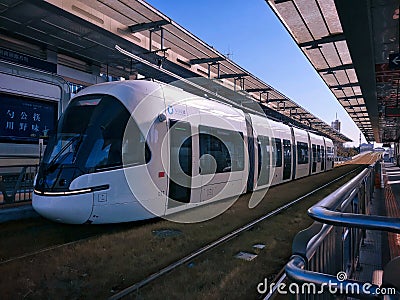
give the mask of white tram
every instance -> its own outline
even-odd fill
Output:
[[[73,98],[58,122],[57,133],[48,145],[35,184],[33,207],[40,215],[55,221],[67,223],[111,223],[132,221],[167,215],[208,203],[250,192],[302,177],[333,169],[333,144],[330,139],[268,119],[260,115],[250,114],[226,104],[193,95],[171,86],[147,81],[123,81],[95,85],[85,89]]]

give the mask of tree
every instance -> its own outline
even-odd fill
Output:
[[[359,152],[358,148],[356,147],[349,147],[347,148],[342,145],[338,145],[337,150],[337,156],[340,157],[352,157],[358,154]]]

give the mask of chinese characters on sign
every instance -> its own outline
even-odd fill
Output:
[[[0,48],[0,59],[13,62],[19,64],[32,67],[38,69],[47,71],[53,73],[57,73],[57,65],[53,63],[30,56],[29,55],[13,51],[8,49],[2,48]]]
[[[54,131],[57,117],[57,103],[30,99],[25,97],[0,94],[0,139],[4,141],[4,140],[36,142],[39,137],[47,137],[50,132]]]

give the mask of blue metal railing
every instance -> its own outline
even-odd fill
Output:
[[[363,242],[366,229],[400,233],[400,220],[395,218],[368,215],[373,194],[375,173],[380,171],[380,163],[370,166],[346,184],[309,209],[309,215],[318,222],[296,235],[293,243],[292,256],[286,267],[286,273],[288,278],[299,286],[308,287],[302,290],[294,297],[298,299],[334,299],[350,297],[366,299],[371,298],[376,298],[382,288],[389,287],[395,294],[382,296],[381,298],[392,299],[399,296],[399,287],[394,284],[400,271],[400,259],[394,259],[385,267],[382,286],[348,279],[357,268],[359,264],[359,258],[360,246]]]
[[[38,165],[28,165],[26,166],[19,165],[15,166],[5,166],[0,167],[0,205],[26,201],[30,201],[32,199],[33,187],[34,178],[36,174],[38,169]]]

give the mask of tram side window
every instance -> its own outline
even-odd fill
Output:
[[[320,162],[321,162],[321,150],[320,145],[317,145],[317,161]]]
[[[298,164],[308,164],[309,160],[308,159],[308,144],[303,142],[297,142],[297,156]]]
[[[257,182],[258,186],[264,185],[268,183],[269,182],[270,164],[270,150],[271,152],[269,138],[266,136],[260,136],[260,134],[257,138],[258,142],[258,178]]]
[[[282,165],[282,144],[281,139],[276,138],[272,138],[272,148],[273,156],[272,154],[273,161],[273,165],[275,165],[275,167],[281,167]]]
[[[241,171],[244,169],[244,142],[242,133],[230,130],[216,128],[200,125],[199,128],[200,156],[200,166],[202,175],[207,174]]]
[[[122,146],[122,151],[124,166],[145,164],[149,162],[151,157],[151,153],[149,148],[144,137],[135,121],[131,117],[128,123],[124,140],[124,144]]]

